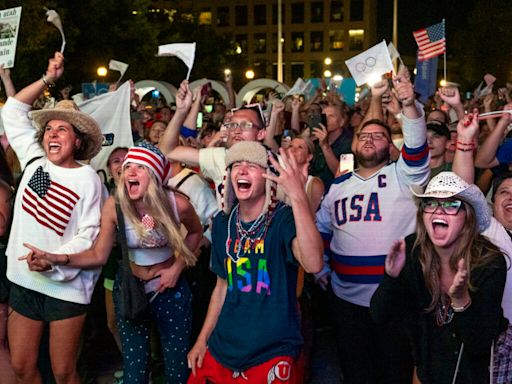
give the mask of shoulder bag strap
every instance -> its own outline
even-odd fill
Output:
[[[195,174],[195,172],[191,171],[185,176],[176,184],[175,189],[179,189],[180,186],[189,178]]]
[[[116,207],[116,211],[118,227],[118,231],[117,235],[119,243],[120,243],[122,252],[123,266],[129,268],[129,262],[128,251],[125,228],[124,216],[120,207],[120,203],[116,201],[115,205]]]

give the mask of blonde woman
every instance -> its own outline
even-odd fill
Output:
[[[145,141],[129,149],[124,161],[122,173],[116,192],[123,215],[131,268],[134,275],[145,282],[146,292],[150,301],[150,312],[142,321],[134,321],[121,318],[118,308],[120,297],[117,281],[114,287],[114,301],[119,332],[121,337],[124,366],[124,383],[145,384],[149,379],[150,335],[151,321],[155,321],[161,338],[167,381],[174,383],[185,383],[188,376],[186,354],[188,349],[191,323],[191,295],[187,284],[181,273],[185,267],[194,265],[196,259],[193,252],[202,236],[202,227],[192,206],[184,196],[164,188],[169,174],[169,164],[159,149]],[[47,264],[86,267],[101,265],[106,262],[111,251],[118,223],[114,197],[110,197],[103,207],[100,233],[94,246],[91,250],[75,254],[50,254],[27,245],[32,250],[27,260],[31,268],[45,268]],[[188,230],[184,240],[180,232],[180,223]]]

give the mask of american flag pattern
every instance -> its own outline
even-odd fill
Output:
[[[418,53],[418,60],[426,60],[446,52],[445,25],[444,19],[442,22],[426,28],[413,32],[413,35],[418,45],[419,50]]]
[[[62,237],[69,222],[74,208],[80,198],[75,192],[64,186],[51,180],[49,174],[43,171],[42,166],[39,166],[36,171],[32,176],[23,192],[22,205],[22,209],[34,218],[40,224],[56,232],[60,236]]]

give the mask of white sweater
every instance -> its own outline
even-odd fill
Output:
[[[29,250],[22,245],[26,242],[48,252],[66,254],[81,252],[90,248],[99,231],[102,184],[94,169],[87,164],[77,168],[64,168],[51,163],[34,137],[35,131],[26,115],[32,107],[10,97],[1,112],[7,136],[24,169],[24,173],[17,192],[14,208],[14,215],[6,254],[8,258],[7,277],[13,283],[58,299],[81,304],[90,303],[92,293],[100,272],[99,268],[88,270],[64,266],[57,266],[46,272],[34,272],[29,270],[27,262],[18,260],[20,256],[26,255]],[[27,166],[27,162],[37,156],[43,156]]]

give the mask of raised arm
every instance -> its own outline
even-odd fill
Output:
[[[274,97],[269,100],[272,104],[272,109],[269,123],[266,129],[266,134],[264,139],[264,143],[275,152],[278,152],[279,146],[275,139],[279,114],[283,113],[285,107],[283,102]]]
[[[159,148],[167,157],[171,151],[178,146],[179,140],[180,130],[183,123],[184,122],[191,107],[192,101],[192,93],[188,85],[188,81],[184,80],[180,85],[180,87],[176,95],[176,110],[164,133],[159,142]]]
[[[10,75],[10,70],[6,68],[7,69],[4,69],[3,65],[4,64],[0,65],[0,78],[4,86],[5,92],[7,97],[12,97],[16,94],[15,88]]]
[[[454,109],[457,115],[459,121],[463,119],[465,114],[464,108],[461,100],[459,91],[457,87],[443,87],[439,89],[439,95],[442,100],[452,108]]]
[[[64,57],[61,52],[56,52],[53,58],[49,59],[48,68],[43,76],[31,84],[16,93],[14,97],[25,104],[32,105],[33,103],[49,85],[53,85],[62,75],[64,71]]]
[[[291,104],[292,108],[291,123],[291,130],[298,134],[301,132],[300,115],[300,110],[302,103],[299,98],[295,97],[294,96]]]
[[[494,128],[479,148],[475,160],[475,165],[480,168],[491,168],[498,165],[499,161],[496,157],[496,153],[500,144],[502,141],[507,127],[512,120],[512,113],[506,113],[500,119]],[[507,104],[504,108],[504,110],[512,110],[512,104]]]
[[[287,154],[285,150],[281,148],[280,153],[284,168],[271,156],[268,157],[275,169],[279,172],[279,176],[265,175],[264,176],[276,182],[283,190],[290,200],[296,229],[296,236],[292,243],[292,249],[295,257],[306,272],[312,273],[316,273],[320,272],[323,266],[323,241],[315,225],[314,216],[311,211],[305,191],[304,187],[306,179],[304,175],[307,169],[299,169],[294,157]],[[307,168],[307,164],[303,167]]]
[[[193,99],[191,107],[183,124],[187,128],[192,130],[196,130],[197,126],[197,120],[198,114],[203,104],[202,90],[202,86],[195,88],[193,94]]]
[[[455,153],[452,166],[452,171],[457,174],[467,182],[470,184],[474,184],[474,151],[476,144],[479,131],[478,114],[478,109],[474,109],[472,114],[466,115],[463,120],[459,120],[457,127],[457,140]]]

